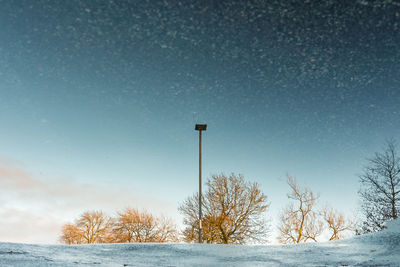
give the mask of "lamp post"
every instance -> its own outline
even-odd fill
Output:
[[[202,243],[202,131],[205,131],[207,127],[207,124],[196,124],[195,126],[195,130],[199,131],[199,243]]]

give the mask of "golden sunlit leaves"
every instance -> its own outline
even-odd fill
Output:
[[[145,211],[141,212],[136,209],[128,208],[118,214],[117,218],[113,218],[106,216],[103,212],[95,211],[87,211],[80,216],[74,224],[67,224],[63,226],[60,241],[66,244],[81,244],[104,243],[119,243],[154,242],[158,243],[175,242],[179,242],[178,232],[176,227],[170,219],[163,217],[156,217]]]
[[[325,207],[322,212],[322,215],[324,220],[328,227],[331,237],[330,235],[329,241],[338,240],[343,238],[343,232],[348,231],[354,231],[355,229],[355,223],[351,220],[345,218],[343,214],[339,212],[328,206],[325,206]]]
[[[110,234],[112,223],[111,218],[107,216],[101,211],[86,211],[76,220],[75,224],[67,224],[63,226],[62,231],[62,235],[60,238],[60,242],[67,244],[79,244],[106,243],[110,241],[108,239]]]
[[[154,242],[159,243],[172,242],[176,242],[179,240],[178,235],[178,231],[172,221],[164,217],[155,217],[151,214],[145,211],[141,212],[136,209],[127,208],[123,212],[119,212],[114,225],[113,232],[119,243],[146,242]]]
[[[295,204],[291,203],[283,210],[280,216],[280,223],[278,227],[279,232],[278,241],[285,244],[306,242],[309,240],[317,241],[316,238],[322,234],[323,228],[322,222],[317,218],[317,214],[314,210],[315,203],[317,198],[311,190],[307,188],[300,188],[297,183],[295,178],[287,175],[287,182],[292,191],[288,194],[288,198],[294,200]]]
[[[268,226],[265,219],[265,212],[268,210],[267,197],[260,191],[258,183],[248,183],[244,181],[243,176],[232,174],[228,177],[222,174],[213,176],[207,183],[207,189],[202,202],[203,203],[204,215],[202,220],[203,240],[207,243],[238,244],[243,244],[251,242],[266,242],[268,234]],[[198,194],[186,199],[179,209],[184,216],[184,223],[186,226],[183,232],[185,242],[196,242],[198,239],[198,230],[199,226],[198,213]]]
[[[298,185],[294,177],[287,175],[287,182],[292,191],[288,194],[288,198],[295,201],[291,203],[281,212],[278,228],[279,232],[278,241],[284,244],[293,244],[306,242],[311,240],[317,242],[317,239],[326,229],[330,235],[329,241],[336,240],[343,238],[345,231],[354,231],[354,222],[345,218],[343,214],[326,205],[321,212],[316,211],[316,200],[319,198],[308,188],[303,188]]]

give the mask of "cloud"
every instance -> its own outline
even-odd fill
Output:
[[[42,177],[30,172],[19,166],[19,164],[0,156],[0,241],[32,243],[53,243],[57,242],[62,224],[71,221],[84,211],[89,210],[102,210],[111,215],[127,206],[146,209],[155,213],[162,213],[167,215],[176,214],[175,204],[167,203],[151,196],[147,196],[136,190],[125,188],[120,188],[115,185],[109,188],[94,184],[83,183],[69,179],[63,179],[51,177]]]
[[[12,189],[16,188],[22,190],[32,189],[33,188],[40,185],[40,183],[39,182],[32,179],[29,174],[21,170],[13,168],[1,168],[0,166],[0,184],[1,186],[8,187]]]
[[[13,209],[0,209],[0,240],[9,242],[38,243],[52,243],[56,242],[56,238],[59,234],[62,224],[61,222],[52,216],[40,216],[36,214],[24,211]]]

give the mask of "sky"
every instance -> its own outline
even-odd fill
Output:
[[[279,212],[287,205],[288,186],[285,182],[286,173],[297,177],[299,183],[320,194],[320,204],[326,203],[351,216],[358,211],[358,177],[367,159],[383,149],[387,139],[400,139],[399,109],[400,91],[400,2],[392,0],[330,1],[220,1],[171,1],[98,1],[0,0],[0,234],[0,241],[39,243],[57,243],[61,225],[72,221],[85,210],[102,209],[111,215],[126,207],[135,207],[171,217],[180,225],[183,219],[176,209],[183,200],[198,191],[198,133],[194,129],[195,123],[208,123],[207,131],[203,133],[203,172],[205,180],[213,174],[243,174],[247,181],[258,182],[271,203],[269,215],[275,228]]]

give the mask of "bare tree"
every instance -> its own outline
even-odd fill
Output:
[[[68,244],[81,244],[85,243],[89,244],[96,243],[106,243],[111,242],[111,218],[107,216],[101,211],[87,211],[82,214],[74,224],[67,224],[63,226],[62,231],[62,235],[60,238],[61,242]]]
[[[191,242],[195,241],[198,237],[199,221],[198,217],[199,213],[199,208],[198,210],[199,204],[198,200],[199,198],[197,193],[191,197],[187,198],[178,208],[179,212],[184,215],[183,224],[186,225],[182,233],[184,242]],[[206,228],[205,223],[209,221],[206,219],[208,215],[204,215],[204,214],[208,213],[204,209],[204,207],[208,207],[208,203],[205,202],[207,201],[203,196],[202,201],[203,213],[203,221],[202,225],[203,233],[202,231],[204,241],[204,236],[208,236],[205,232],[207,228],[212,227],[209,231],[213,231],[214,228],[213,225],[208,225]],[[207,243],[217,243],[215,242],[210,242],[208,237],[207,239]]]
[[[374,157],[368,160],[368,164],[364,168],[363,174],[359,176],[361,187],[359,194],[362,201],[361,208],[364,217],[357,232],[360,233],[365,233],[378,231],[384,228],[384,223],[389,220],[398,218],[398,216],[400,209],[400,158],[397,153],[396,148],[396,144],[394,140],[387,141],[387,146],[383,152],[384,153],[376,153]]]
[[[285,244],[306,242],[309,240],[317,241],[317,237],[320,236],[323,230],[323,223],[319,220],[318,215],[314,210],[315,203],[317,198],[311,190],[307,188],[301,188],[296,184],[296,179],[288,175],[287,176],[287,182],[292,191],[288,194],[288,198],[294,200],[296,204],[291,203],[283,210],[280,216],[280,224],[278,227],[279,232],[278,241]]]
[[[324,206],[326,207],[322,210],[322,215],[325,222],[327,224],[330,235],[329,241],[338,240],[343,238],[344,236],[344,232],[354,231],[355,229],[355,224],[352,220],[346,219],[344,215],[341,213],[328,206]]]
[[[114,225],[114,235],[118,242],[128,243],[137,242],[158,242],[156,243],[175,242],[179,241],[177,228],[170,219],[163,217],[158,218],[145,211],[141,212],[136,209],[127,208],[123,211],[118,213],[118,216]]]
[[[180,241],[179,234],[177,227],[173,221],[169,218],[163,216],[159,217],[158,216],[158,221],[159,225],[157,242],[160,243],[165,243],[178,242]]]
[[[72,244],[82,244],[83,242],[83,238],[77,226],[72,224],[65,224],[62,228],[62,234],[60,238],[60,242],[71,245]]]
[[[219,175],[214,175],[206,182],[207,188],[202,201],[204,214],[202,221],[203,240],[208,243],[241,244],[252,242],[267,242],[268,228],[265,217],[265,213],[270,205],[267,202],[267,197],[260,191],[258,183],[246,183],[241,175],[236,176],[232,174],[228,177],[223,174]],[[185,242],[197,242],[199,221],[198,218],[198,195],[195,194],[184,201],[179,210],[184,216],[184,223],[186,227],[183,232]]]
[[[82,234],[84,241],[89,244],[92,243],[103,243],[107,242],[107,238],[110,234],[111,228],[111,218],[107,216],[101,211],[89,211],[83,213],[79,219],[77,220],[76,224],[78,228]]]

